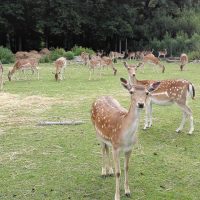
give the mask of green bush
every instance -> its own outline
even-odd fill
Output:
[[[85,52],[90,54],[91,55],[95,53],[92,49],[88,48],[80,47],[82,46],[76,46],[76,45],[70,50],[73,52],[74,56],[80,56],[82,52]]]
[[[15,58],[14,59],[14,55],[10,49],[2,47],[1,45],[0,48],[0,61],[4,64],[6,64],[14,62]]]
[[[200,51],[193,51],[188,54],[189,60],[200,60]]]
[[[65,58],[66,56],[67,60],[72,60],[74,57],[74,53],[71,51],[69,51],[65,53]]]
[[[49,63],[50,61],[49,55],[45,55],[40,58],[40,63]]]
[[[63,48],[57,48],[53,50],[52,50],[49,56],[49,59],[52,61],[54,61],[60,57],[65,57],[66,52],[65,51]]]

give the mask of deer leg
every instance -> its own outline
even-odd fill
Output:
[[[194,125],[192,113],[191,109],[186,105],[179,105],[183,111],[184,112],[188,115],[186,116],[189,116],[190,123],[190,127],[189,134],[192,134],[194,130]],[[183,125],[184,127],[184,124]]]
[[[106,175],[106,144],[104,143],[102,143],[102,174],[101,172],[102,177],[105,177]]]
[[[181,123],[179,127],[179,129],[178,127],[176,131],[177,133],[180,132],[182,130],[185,124],[186,119],[187,115],[187,113],[183,111],[183,114]]]
[[[128,171],[129,165],[128,167],[130,156],[132,151],[127,151],[129,152],[125,152],[125,159],[124,164],[125,178],[124,188],[125,190],[125,195],[129,197],[130,195],[130,191],[128,183]]]
[[[152,125],[152,102],[150,102],[149,105],[149,127],[153,126]]]
[[[90,70],[89,80],[91,80],[91,76],[92,72],[90,68],[89,72]]]
[[[145,116],[145,124],[143,129],[145,130],[151,126],[152,126],[152,105],[150,101],[146,103]]]
[[[39,69],[37,67],[36,71],[37,69],[37,78],[39,81]]]
[[[107,164],[106,168],[108,172],[108,175],[111,176],[114,174],[113,169],[111,165],[109,152],[109,148],[108,145],[105,145],[106,154],[107,162],[106,160]]]
[[[120,164],[119,155],[119,151],[118,149],[114,149],[113,147],[113,157],[115,168],[116,184],[115,199],[116,200],[120,200]]]

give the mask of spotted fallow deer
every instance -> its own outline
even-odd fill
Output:
[[[163,55],[164,59],[167,54],[167,49],[164,49],[164,51],[158,51],[158,57],[159,59],[161,55],[162,57]]]
[[[113,71],[113,74],[116,75],[117,71],[117,70],[114,65],[112,59],[109,57],[103,56],[101,59],[101,66],[103,67],[108,66],[106,67],[111,67]]]
[[[180,57],[180,70],[183,71],[183,67],[188,63],[188,56],[184,53],[182,53]]]
[[[144,129],[146,129],[152,126],[152,103],[163,106],[166,105],[176,104],[182,110],[183,114],[182,120],[180,125],[176,130],[176,132],[180,132],[183,128],[186,120],[186,117],[189,117],[190,121],[190,125],[189,134],[192,134],[194,130],[193,119],[192,111],[191,110],[187,105],[187,97],[189,93],[192,99],[194,99],[195,95],[195,91],[194,87],[192,83],[186,80],[179,80],[174,79],[176,80],[163,80],[161,81],[159,86],[156,90],[152,92],[151,96],[150,96],[146,105],[146,113]],[[124,62],[124,65],[128,71],[129,77],[131,84],[141,85],[147,87],[157,81],[153,80],[137,80],[136,78],[136,74],[137,66],[133,64],[129,64],[126,62]]]
[[[102,68],[101,61],[101,57],[97,56],[92,56],[91,59],[88,58],[87,62],[86,62],[89,68],[90,75],[89,76],[89,80],[91,80],[92,74],[94,75],[95,70],[99,70],[99,77],[101,80],[101,74]]]
[[[3,88],[3,66],[0,60],[0,90],[4,89]]]
[[[54,62],[56,71],[54,72],[56,73],[52,72],[55,76],[55,79],[56,81],[61,80],[64,78],[64,72],[67,65],[67,61],[65,57],[61,57],[59,58]]]
[[[25,73],[25,71],[30,70],[32,71],[32,74],[37,73],[37,78],[39,81],[39,73],[38,64],[38,60],[33,58],[28,58],[30,59],[21,59],[16,61],[13,67],[8,73],[8,78],[10,82],[11,80],[11,79],[14,73],[18,72],[22,71],[21,72]]]
[[[130,191],[128,183],[128,168],[129,160],[132,150],[133,145],[136,143],[137,139],[136,133],[139,121],[139,115],[140,111],[145,105],[147,99],[151,92],[146,89],[142,86],[135,86],[129,84],[127,80],[121,78],[121,82],[124,87],[128,90],[131,95],[131,103],[130,107],[128,111],[119,104],[117,100],[109,96],[104,96],[99,98],[93,103],[91,111],[91,119],[93,124],[95,128],[97,137],[101,143],[102,149],[103,161],[102,172],[102,176],[111,175],[113,174],[113,170],[110,164],[109,155],[109,147],[111,147],[112,151],[115,169],[116,181],[115,200],[120,200],[120,151],[123,151],[125,155],[125,160],[124,164],[125,170],[125,180],[124,187],[126,196],[130,196]],[[157,88],[160,82],[156,82],[148,89],[152,91]]]
[[[159,59],[156,57],[151,53],[149,54],[148,54],[143,57],[143,61],[141,63],[140,62],[138,66],[143,68],[143,73],[144,71],[144,65],[147,63],[153,64],[153,66],[160,66],[158,67],[162,68],[162,72],[163,74],[165,70],[165,66],[164,65],[160,63]],[[153,67],[154,71],[155,71],[155,70]]]

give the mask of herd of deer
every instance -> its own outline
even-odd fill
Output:
[[[166,68],[161,64],[159,59],[153,55],[152,51],[143,53],[131,52],[127,55],[129,59],[133,59],[139,56],[143,60],[137,65],[133,64],[123,63],[127,71],[129,77],[129,81],[123,78],[120,79],[123,87],[130,93],[131,99],[129,110],[127,110],[121,106],[117,100],[109,96],[104,96],[99,98],[92,104],[91,115],[91,119],[96,131],[96,134],[101,143],[102,149],[103,166],[102,167],[102,176],[113,175],[114,173],[113,169],[111,166],[109,155],[109,147],[112,148],[116,179],[116,183],[115,200],[120,200],[120,161],[119,157],[120,151],[123,151],[125,155],[124,167],[125,173],[124,187],[126,196],[130,196],[130,191],[128,181],[128,165],[133,146],[137,140],[136,132],[138,127],[140,112],[144,107],[146,111],[144,129],[150,128],[152,125],[152,104],[165,105],[175,104],[181,109],[183,114],[181,123],[175,132],[180,132],[184,127],[187,117],[189,117],[190,125],[189,134],[192,134],[194,130],[193,117],[191,109],[187,106],[186,102],[189,94],[193,100],[195,96],[195,90],[193,85],[190,81],[178,79],[170,80],[163,80],[159,81],[153,80],[138,80],[136,76],[137,69],[144,66],[145,63],[149,62],[162,68],[163,74]],[[89,81],[95,69],[99,69],[99,75],[101,79],[101,70],[105,67],[111,67],[115,76],[118,70],[114,67],[113,59],[117,58],[123,58],[125,53],[110,52],[109,56],[103,56],[99,53],[91,56],[83,51],[81,58],[84,64],[88,66],[90,72]],[[15,62],[13,67],[8,73],[8,78],[10,82],[12,77],[17,72],[21,72],[25,74],[25,71],[30,70],[33,74],[37,72],[37,78],[39,79],[38,61],[35,59],[22,59]],[[54,62],[55,66],[55,80],[62,80],[64,76],[64,72],[68,62],[65,57],[61,57]],[[188,63],[188,58],[186,54],[181,54],[180,61],[180,70],[182,71],[184,66]],[[3,84],[3,67],[0,61],[0,87],[2,90]],[[159,52],[158,57],[167,55],[167,50]]]
[[[123,87],[130,93],[131,99],[129,110],[127,110],[121,106],[117,100],[109,96],[103,96],[94,101],[91,110],[91,120],[94,126],[97,137],[101,143],[102,151],[102,176],[109,176],[114,174],[113,168],[112,168],[109,156],[109,147],[112,147],[112,152],[114,164],[116,181],[115,200],[120,200],[120,177],[121,173],[120,166],[120,150],[124,153],[125,157],[124,164],[124,174],[125,172],[124,185],[125,195],[130,197],[130,191],[128,181],[128,175],[129,161],[131,154],[133,145],[137,142],[137,137],[136,132],[138,127],[140,112],[144,107],[146,111],[144,129],[150,128],[152,125],[152,104],[162,105],[160,106],[175,104],[181,109],[183,114],[181,123],[175,132],[179,132],[184,128],[187,116],[190,121],[190,125],[189,134],[192,134],[194,130],[193,117],[191,109],[187,105],[186,101],[189,95],[193,100],[195,96],[195,90],[193,85],[190,81],[179,79],[155,81],[157,80],[138,80],[136,77],[136,72],[141,63],[137,65],[123,62],[129,76],[129,80],[122,78],[120,80]],[[188,62],[187,54],[181,54],[181,62],[180,69],[183,70],[183,66]],[[152,58],[156,59],[150,54],[143,58],[147,60]],[[159,65],[164,73],[165,66]]]

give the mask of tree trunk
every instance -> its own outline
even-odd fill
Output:
[[[6,35],[6,41],[7,39],[6,43],[6,47],[10,49],[11,47],[11,45],[10,36],[8,32]]]
[[[127,43],[127,39],[126,37],[125,44],[125,52],[128,52],[127,49],[128,48]]]
[[[22,51],[22,39],[20,35],[18,38],[18,50],[21,51]]]
[[[121,39],[119,39],[119,53],[121,53]]]

